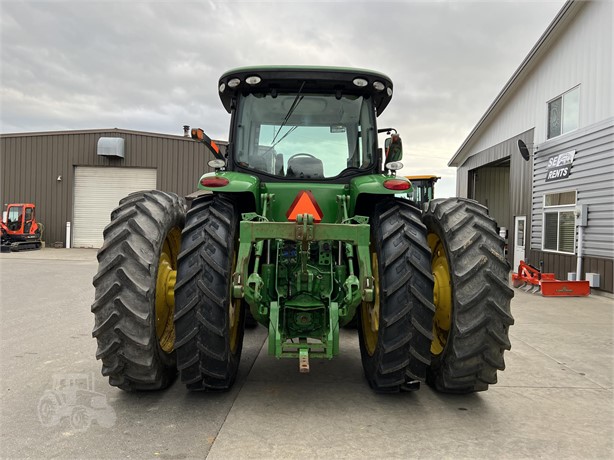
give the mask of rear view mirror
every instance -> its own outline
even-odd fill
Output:
[[[400,136],[397,134],[393,134],[391,137],[386,139],[385,144],[386,158],[385,163],[396,162],[401,161],[403,156],[402,147],[402,142]]]

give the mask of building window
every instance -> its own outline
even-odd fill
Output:
[[[548,139],[552,138],[576,129],[579,127],[579,86],[548,102]]]
[[[576,194],[575,190],[570,192],[554,193],[544,195],[543,228],[543,250],[567,253],[575,253],[575,214]]]

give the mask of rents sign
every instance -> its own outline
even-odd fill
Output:
[[[546,182],[564,179],[569,177],[576,150],[564,153],[550,157],[547,165]]]

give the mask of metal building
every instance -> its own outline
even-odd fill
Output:
[[[69,243],[74,247],[100,247],[102,243],[102,230],[110,222],[110,213],[121,198],[134,191],[157,189],[185,196],[195,191],[200,176],[209,170],[207,163],[214,157],[203,145],[187,137],[117,129],[7,134],[0,135],[0,160],[1,176],[0,199],[2,204],[28,202],[36,204],[37,219],[45,225],[43,239],[47,245],[61,244],[66,246],[67,223],[70,223],[71,235]],[[223,152],[226,143],[219,143]]]
[[[448,165],[457,167],[457,195],[473,198],[488,206],[501,227],[508,229],[508,257],[514,268],[522,259],[565,280],[571,272],[579,279],[590,279],[593,286],[609,292],[614,292],[614,144],[613,41],[613,7],[611,2],[568,1],[558,14],[450,161]],[[524,141],[529,148],[526,162],[518,148],[518,140]]]

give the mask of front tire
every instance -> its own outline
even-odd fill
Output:
[[[496,222],[487,215],[487,209],[475,201],[458,198],[431,200],[423,218],[429,232],[428,241],[433,254],[432,267],[435,279],[434,297],[436,308],[435,319],[433,323],[432,364],[429,369],[427,382],[439,391],[450,393],[468,393],[486,390],[489,385],[497,383],[497,371],[505,368],[503,353],[511,347],[508,335],[509,326],[514,322],[510,308],[513,291],[508,284],[510,266],[503,254],[503,241],[496,232]]]
[[[183,235],[175,293],[177,306],[175,315],[177,360],[182,382],[191,390],[227,390],[231,388],[236,378],[241,355],[244,331],[245,309],[242,299],[232,299],[231,294],[231,278],[237,258],[239,213],[235,202],[226,196],[215,194],[197,198],[188,213],[186,225]]]
[[[49,427],[57,425],[61,421],[60,408],[60,403],[56,395],[52,392],[46,391],[39,401],[38,408],[38,418],[43,427]]]
[[[111,213],[111,223],[104,229],[104,243],[98,253],[99,269],[94,278],[95,298],[92,308],[95,318],[93,334],[98,343],[96,358],[102,360],[102,374],[109,377],[109,383],[124,390],[155,390],[167,387],[176,375],[175,356],[173,349],[175,334],[173,323],[173,302],[172,291],[182,228],[185,220],[185,204],[183,199],[174,194],[157,191],[136,192],[121,200],[119,206]]]
[[[419,209],[403,201],[387,200],[377,204],[371,221],[372,237],[371,255],[373,275],[375,279],[375,301],[371,303],[363,302],[359,310],[358,323],[361,356],[365,375],[371,387],[378,392],[386,393],[409,389],[418,389],[420,381],[424,381],[427,367],[430,361],[431,326],[435,309],[432,303],[433,281],[430,271],[430,253],[426,240],[426,228],[422,223]]]
[[[74,430],[79,432],[83,432],[87,431],[90,427],[92,422],[90,415],[87,410],[84,406],[75,406],[70,415],[70,424]]]

